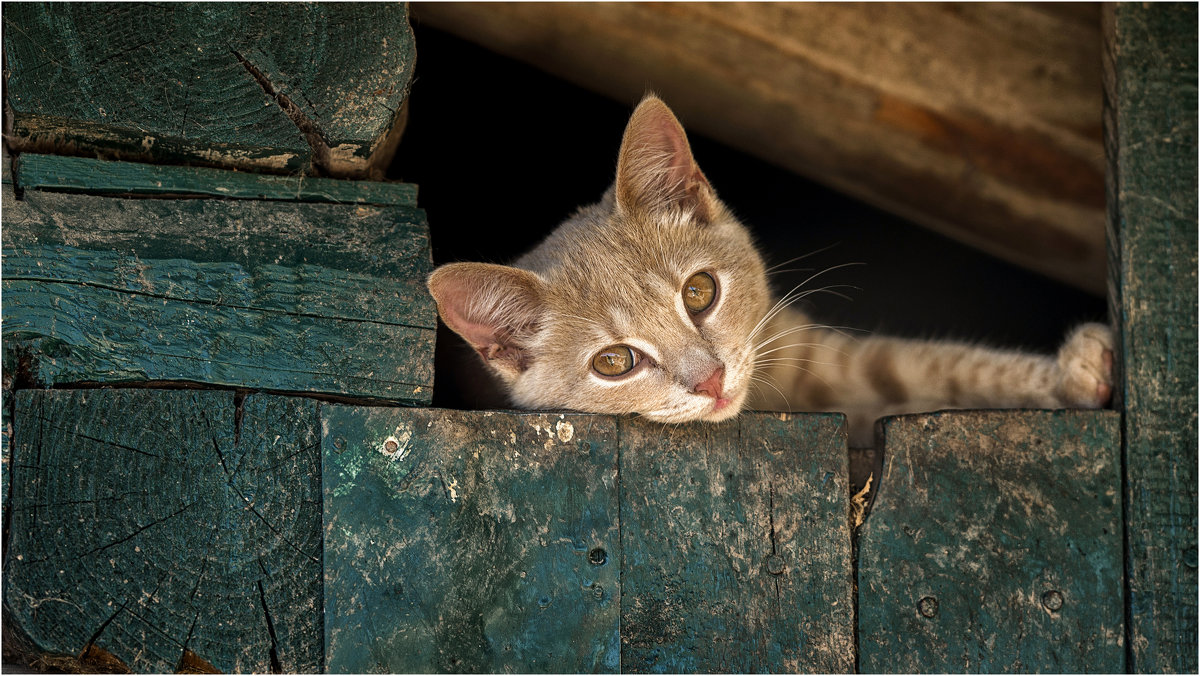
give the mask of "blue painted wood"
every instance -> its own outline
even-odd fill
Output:
[[[516,672],[613,672],[618,670],[621,542],[618,532],[616,422],[612,417],[330,406],[323,409],[325,619],[325,669],[331,673]]]
[[[352,396],[427,404],[432,394],[435,310],[422,281],[431,267],[428,234],[423,212],[412,208],[219,200],[134,200],[27,190],[19,202],[7,187],[4,191],[3,329],[6,367],[39,384],[193,382],[214,385]]]
[[[406,3],[170,3],[166,4],[29,2],[13,4],[3,13],[8,142],[25,151],[66,150],[160,163],[186,163],[285,173],[318,173],[345,176],[381,172],[390,160],[403,125],[403,109],[416,57]]]
[[[724,424],[664,425],[637,419],[620,419],[622,576],[622,669],[633,673],[672,673],[851,672],[854,668],[852,569],[849,521],[846,434],[842,415],[744,414]]]
[[[16,184],[21,190],[35,189],[96,194],[182,196],[197,195],[235,199],[259,199],[416,207],[417,186],[405,183],[342,180],[298,175],[286,176],[229,171],[204,167],[156,165],[104,160],[92,158],[22,153],[19,158]]]
[[[209,391],[136,390],[20,391],[17,396],[10,502],[5,510],[10,520],[3,595],[7,614],[44,652],[76,656],[90,647],[100,648],[135,672],[166,673],[202,660],[225,672],[314,672],[322,666],[320,466],[318,404],[312,400],[252,395],[239,402],[232,393]]]
[[[1124,412],[1124,455],[1127,511],[1130,670],[1139,673],[1194,673],[1198,670],[1197,469],[1197,304],[1197,74],[1197,6],[1193,3],[1112,3],[1104,9],[1105,130],[1108,165],[1108,237],[1110,256],[1110,308],[1119,321],[1119,383],[1114,397]]]
[[[859,534],[858,588],[860,667],[864,673],[1121,672],[1125,671],[1120,463],[1120,415],[1110,411],[984,411],[929,414],[888,419],[882,425],[884,465],[873,510]]]

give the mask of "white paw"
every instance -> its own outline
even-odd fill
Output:
[[[1099,408],[1107,405],[1111,398],[1113,381],[1114,338],[1111,329],[1103,324],[1092,323],[1079,326],[1069,336],[1057,354],[1058,378],[1056,394],[1065,406],[1084,408]]]

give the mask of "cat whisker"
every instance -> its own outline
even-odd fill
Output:
[[[797,333],[809,331],[828,330],[839,334],[845,336],[845,334],[841,334],[839,329],[847,327],[835,327],[827,325],[815,324],[808,324],[806,325],[796,326],[785,329],[755,344],[753,349],[756,354],[762,348],[772,343],[790,335]]]
[[[796,347],[823,347],[843,357],[848,357],[847,353],[841,349],[826,345],[822,343],[789,343],[791,344],[776,347],[763,352],[756,352],[755,359],[755,364],[760,363],[763,357],[770,354]],[[814,363],[823,363],[808,359],[804,360]]]
[[[829,268],[814,274],[794,287],[780,298],[759,321],[751,331],[750,335],[752,339],[772,319],[785,308],[812,294],[822,292],[831,293],[847,300],[852,300],[847,296],[831,289],[846,288],[855,289],[859,288],[851,285],[831,285],[817,289],[807,290],[796,293],[803,287],[818,276],[835,269],[852,265],[858,265],[862,263],[849,263]]]
[[[768,380],[752,375],[750,379],[752,383],[764,384],[770,387],[778,393],[783,400],[786,408],[790,410],[792,407],[786,395],[781,390]]]
[[[825,385],[833,390],[831,383],[824,378],[819,374],[812,370],[796,364],[780,364],[779,366],[796,369],[813,377],[821,381]],[[813,363],[819,363],[818,361]]]
[[[824,252],[834,248],[840,244],[840,242],[834,242],[828,246],[808,252],[808,253],[798,256],[792,258],[772,266],[766,268],[766,272],[770,272],[780,267]]]

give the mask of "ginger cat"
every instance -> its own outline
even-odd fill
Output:
[[[661,422],[722,421],[746,409],[784,411],[841,411],[847,414],[851,446],[871,445],[874,419],[888,415],[952,408],[1094,408],[1106,405],[1112,392],[1112,333],[1102,324],[1085,324],[1072,332],[1054,358],[945,341],[922,341],[882,337],[852,338],[818,324],[790,307],[804,292],[771,299],[764,264],[746,228],[727,210],[695,162],[683,128],[662,100],[648,95],[635,110],[623,135],[615,182],[597,204],[582,207],[512,266],[458,262],[438,267],[427,281],[444,323],[472,345],[518,407],[616,414],[636,413]]]

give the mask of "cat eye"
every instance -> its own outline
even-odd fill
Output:
[[[600,375],[610,377],[620,376],[629,373],[637,364],[639,360],[639,353],[628,346],[622,345],[613,345],[603,349],[592,358],[592,368]]]
[[[712,276],[704,272],[699,272],[694,274],[686,281],[682,290],[683,300],[688,311],[695,315],[704,312],[713,304],[717,296],[717,284]]]

